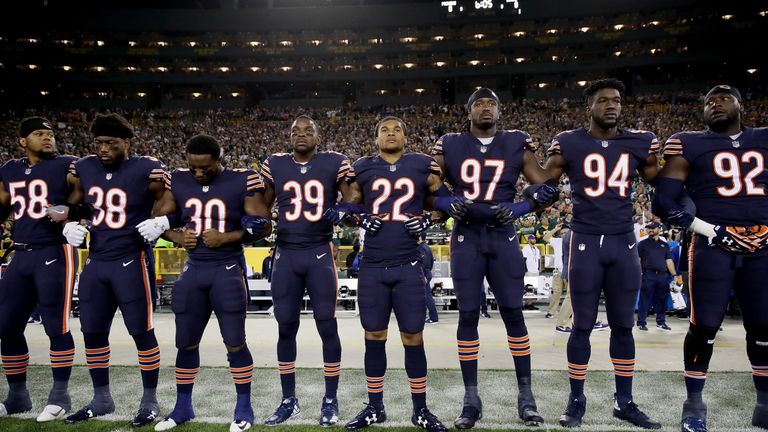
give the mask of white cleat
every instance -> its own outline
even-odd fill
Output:
[[[169,430],[176,427],[177,423],[172,419],[168,418],[164,420],[157,423],[154,428],[155,431],[164,431]]]
[[[251,428],[252,424],[249,422],[245,420],[240,420],[242,421],[233,421],[230,426],[229,431],[230,432],[240,432],[245,431]]]
[[[0,417],[3,417],[8,415],[7,410],[4,404],[0,402]]]
[[[41,423],[44,422],[48,422],[63,419],[67,411],[63,408],[57,405],[47,405],[43,410],[38,416],[36,420]]]

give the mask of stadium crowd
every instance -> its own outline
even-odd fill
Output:
[[[289,151],[288,130],[292,119],[301,114],[314,118],[320,127],[323,141],[321,149],[340,152],[354,160],[362,156],[375,153],[373,128],[377,120],[386,115],[397,115],[406,121],[408,129],[408,150],[428,153],[433,143],[445,133],[463,131],[466,127],[466,112],[462,105],[432,104],[362,107],[353,105],[317,108],[291,107],[258,107],[235,110],[111,110],[125,116],[135,127],[137,138],[133,140],[133,153],[155,156],[172,168],[186,166],[181,149],[188,138],[198,133],[208,133],[219,139],[224,148],[224,161],[228,166],[257,168],[270,154]],[[584,126],[587,120],[581,99],[517,99],[502,104],[500,126],[506,129],[518,129],[528,132],[539,146],[537,153],[542,164],[550,141],[558,132]],[[650,94],[627,97],[623,105],[622,128],[651,130],[662,142],[677,131],[700,129],[701,95],[687,92]],[[44,110],[0,111],[0,161],[23,156],[18,143],[18,121],[25,116],[41,115],[59,123],[55,134],[61,152],[78,156],[94,153],[94,145],[89,136],[88,125],[98,111]],[[539,241],[546,231],[565,219],[573,211],[569,196],[570,186],[565,175],[561,181],[561,200],[541,215],[522,219],[518,223],[522,239],[534,233]],[[650,213],[651,189],[643,180],[633,183],[633,199],[639,223],[653,219]],[[745,123],[754,126],[768,125],[768,99],[747,100]],[[347,244],[351,236],[342,234],[342,244]],[[519,191],[526,185],[520,181]]]

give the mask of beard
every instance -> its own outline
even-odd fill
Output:
[[[487,131],[494,127],[496,124],[496,122],[492,120],[480,120],[476,122],[473,122],[473,125],[478,129],[483,131]]]

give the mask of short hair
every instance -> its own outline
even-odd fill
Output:
[[[210,135],[202,134],[198,134],[189,139],[186,144],[186,153],[198,155],[211,155],[213,159],[220,159],[222,152],[222,148],[216,139]]]
[[[292,123],[292,125],[301,119],[305,119],[312,123],[314,126],[318,135],[320,132],[320,128],[316,121],[308,115],[304,114],[297,116]]]
[[[90,126],[90,131],[93,136],[106,136],[126,139],[134,138],[134,131],[132,126],[125,118],[118,114],[114,113],[108,114],[97,114]]]
[[[399,122],[401,127],[402,127],[404,135],[407,135],[407,130],[405,122],[400,118],[395,116],[386,116],[377,122],[376,126],[375,127],[375,136],[378,136],[380,127],[384,122],[392,120]]]
[[[607,88],[614,89],[619,91],[620,95],[623,95],[626,89],[626,88],[623,82],[617,79],[611,78],[606,78],[593,81],[584,89],[583,93],[585,100],[588,105],[591,103],[591,99],[599,90]]]

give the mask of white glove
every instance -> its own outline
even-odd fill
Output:
[[[81,245],[84,241],[89,231],[86,227],[77,222],[72,221],[65,224],[62,233],[66,238],[68,243],[76,247]]]
[[[153,243],[166,231],[171,227],[168,218],[165,216],[161,216],[145,220],[136,226],[136,227],[144,239],[149,243]]]

